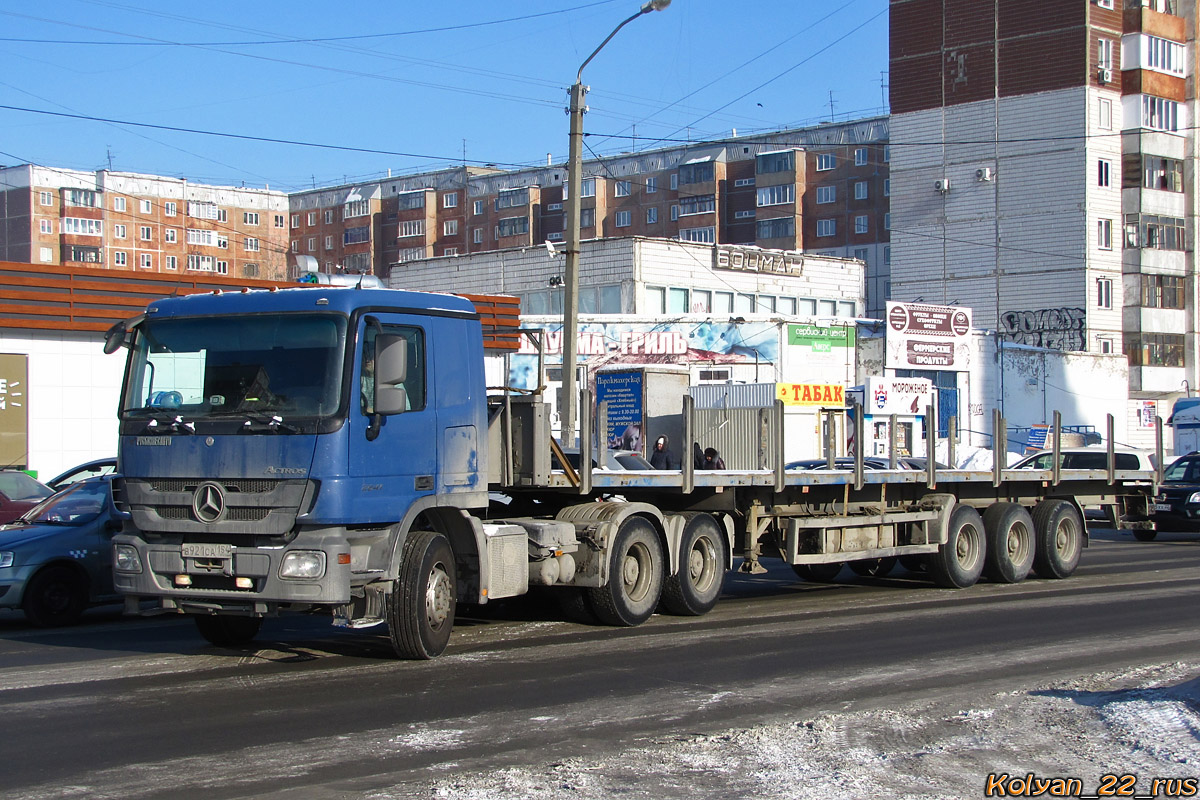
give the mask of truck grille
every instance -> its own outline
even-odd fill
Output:
[[[215,535],[283,535],[292,529],[308,494],[310,482],[305,480],[244,478],[219,479],[179,478],[139,479],[125,478],[123,488],[123,498],[133,518],[134,526],[147,533],[173,533]],[[217,483],[222,489],[224,509],[217,521],[206,523],[197,518],[194,508],[196,489],[208,482]]]
[[[265,479],[245,479],[239,480],[219,481],[227,492],[252,493],[267,493],[273,491],[281,481]],[[153,491],[162,493],[175,492],[194,492],[203,481],[196,479],[166,479],[150,481],[150,485]]]

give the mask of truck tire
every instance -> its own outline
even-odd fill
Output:
[[[456,607],[455,559],[448,539],[441,533],[425,530],[414,530],[409,533],[402,550],[397,580],[394,584],[387,603],[387,618],[390,639],[397,655],[403,659],[426,660],[440,655],[448,644],[454,623]]]
[[[231,648],[246,645],[256,637],[261,627],[262,621],[261,617],[218,615],[198,615],[194,617],[198,632],[202,637],[215,646]]]
[[[605,586],[587,589],[588,600],[596,616],[605,624],[623,627],[632,627],[642,624],[653,614],[659,602],[663,586],[663,549],[657,533],[649,522],[641,517],[632,516],[622,522],[614,539],[610,557],[608,582]]]
[[[792,568],[796,575],[805,581],[817,583],[825,583],[832,582],[841,572],[844,562],[835,562],[831,563],[792,564]]]
[[[716,520],[710,514],[702,513],[694,516],[686,523],[681,537],[678,570],[675,575],[667,577],[662,594],[662,603],[665,610],[672,614],[687,616],[700,616],[711,610],[718,601],[723,586],[724,572],[724,537]]]
[[[558,597],[559,606],[566,620],[570,622],[589,625],[597,625],[600,621],[592,607],[585,589],[572,586],[554,590]]]
[[[29,622],[38,627],[54,627],[72,624],[78,620],[87,605],[88,595],[86,580],[80,572],[67,566],[52,566],[38,572],[27,583],[23,599],[23,611]]]
[[[987,538],[987,547],[983,573],[992,581],[1011,584],[1020,582],[1027,576],[1033,565],[1036,535],[1033,519],[1027,510],[1017,503],[999,502],[988,507],[984,513],[983,520]]]
[[[890,574],[898,562],[897,557],[883,557],[871,559],[865,559],[849,562],[849,566],[854,573],[860,576],[881,578]]]
[[[928,570],[935,584],[944,588],[966,588],[976,583],[983,571],[987,547],[983,520],[977,511],[972,507],[959,503],[954,506],[949,519],[946,543],[940,546],[937,552],[929,555],[927,561]]]
[[[1070,502],[1059,500],[1044,500],[1036,506],[1032,515],[1037,536],[1033,569],[1040,578],[1061,579],[1071,576],[1077,567],[1082,551],[1083,523],[1078,511]]]
[[[1146,542],[1153,541],[1157,535],[1158,530],[1135,529],[1133,532],[1134,537],[1139,541]]]
[[[899,557],[899,563],[907,570],[911,572],[918,573],[927,571],[927,556],[923,554],[917,554],[915,555],[905,555]]]

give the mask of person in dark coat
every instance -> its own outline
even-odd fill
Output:
[[[669,447],[669,441],[667,436],[659,436],[655,443],[654,449],[649,459],[651,465],[658,470],[669,470],[678,468],[675,456]]]
[[[704,450],[704,462],[701,469],[710,470],[725,470],[726,466],[718,451],[714,448],[710,447]]]

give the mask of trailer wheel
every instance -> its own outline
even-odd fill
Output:
[[[1059,500],[1045,500],[1036,506],[1032,515],[1037,535],[1033,568],[1039,577],[1058,579],[1069,577],[1077,568],[1082,549],[1083,523],[1078,511],[1070,502]]]
[[[29,622],[39,627],[55,627],[76,623],[87,606],[88,592],[86,580],[80,571],[66,566],[52,566],[37,573],[27,584],[22,603],[24,613]]]
[[[592,609],[600,620],[608,625],[630,627],[642,624],[653,614],[659,602],[663,586],[663,549],[656,532],[648,521],[640,517],[629,517],[621,525],[614,539],[609,568],[609,580],[605,586],[586,589]]]
[[[202,637],[212,644],[219,647],[239,647],[249,643],[257,636],[262,624],[262,617],[215,615],[198,615],[194,617],[198,632]]]
[[[1146,542],[1153,541],[1157,535],[1157,530],[1135,529],[1133,532],[1134,537],[1139,541]]]
[[[433,658],[442,653],[448,644],[455,618],[456,602],[455,565],[453,552],[447,539],[443,534],[433,531],[415,530],[410,532],[402,551],[398,580],[394,584],[387,606],[389,633],[394,650],[402,658],[420,660]]]
[[[792,564],[792,568],[796,575],[807,582],[824,583],[832,582],[841,572],[844,562],[835,562],[833,563]]]
[[[1033,565],[1035,544],[1035,529],[1033,519],[1024,507],[1015,503],[1002,502],[991,505],[984,513],[983,520],[987,538],[987,547],[983,573],[991,580],[1003,583],[1018,583],[1026,577]]]
[[[960,503],[954,506],[949,520],[946,543],[940,546],[937,552],[929,555],[927,562],[929,572],[935,583],[944,588],[966,588],[976,583],[982,572],[985,561],[986,544],[983,520],[974,508]]]
[[[866,559],[849,562],[849,566],[854,573],[860,576],[881,578],[889,575],[898,563],[897,557],[880,557],[882,558]]]
[[[711,515],[703,513],[692,517],[685,526],[680,543],[680,557],[677,574],[667,577],[663,590],[662,604],[669,613],[687,616],[700,616],[711,610],[717,602],[723,585],[724,571],[723,545],[724,541],[719,524]]]

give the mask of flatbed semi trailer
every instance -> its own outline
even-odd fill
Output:
[[[851,470],[786,470],[779,446],[759,469],[731,470],[618,471],[593,468],[592,403],[583,393],[578,471],[550,433],[548,408],[541,398],[486,387],[486,352],[504,352],[518,336],[515,300],[322,286],[278,291],[223,293],[163,299],[109,332],[105,350],[129,349],[121,406],[118,495],[131,520],[114,541],[114,579],[130,613],[187,613],[211,642],[230,646],[253,640],[264,617],[287,611],[327,612],[337,624],[357,628],[386,624],[396,653],[404,658],[435,658],[449,643],[458,603],[484,604],[541,586],[560,592],[568,606],[610,625],[636,626],[656,612],[702,615],[715,606],[728,570],[761,573],[763,559],[782,559],[804,577],[818,579],[848,562],[869,573],[900,557],[918,559],[940,587],[968,587],[982,577],[1012,584],[1030,573],[1061,579],[1074,572],[1087,541],[1082,505],[1109,506],[1114,524],[1143,525],[1159,476],[1150,472],[1029,470],[864,470],[861,455]],[[784,416],[780,407],[760,415],[762,435],[782,442]],[[690,443],[693,411],[688,397],[680,397],[680,422]]]

